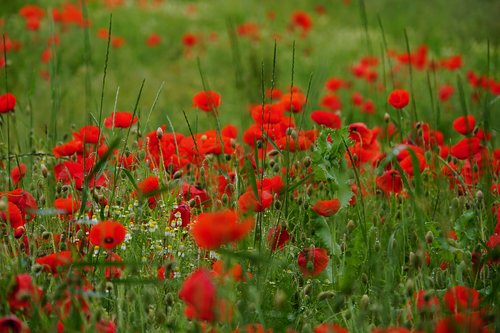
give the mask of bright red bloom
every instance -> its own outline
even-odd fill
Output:
[[[463,286],[456,286],[447,290],[444,295],[444,300],[448,308],[451,312],[455,313],[468,310],[473,310],[479,308],[479,293],[474,289]]]
[[[192,225],[191,234],[199,247],[205,249],[215,249],[225,244],[238,241],[245,237],[252,229],[254,222],[254,218],[249,218],[240,223],[236,212],[231,210],[225,210],[211,213],[203,213],[198,216],[195,223]]]
[[[8,296],[8,300],[10,308],[12,312],[19,310],[23,310],[30,309],[32,304],[39,302],[43,294],[43,290],[40,288],[33,285],[32,277],[28,274],[17,274],[15,280],[15,284],[13,288],[10,292]]]
[[[459,133],[463,135],[466,135],[471,134],[475,127],[475,117],[472,115],[468,115],[466,116],[462,116],[458,117],[453,121],[452,125],[455,130]]]
[[[161,42],[161,38],[158,34],[154,33],[150,34],[146,40],[146,45],[150,47],[154,47],[160,44]]]
[[[395,108],[397,109],[401,109],[405,107],[409,102],[410,98],[410,96],[407,90],[403,89],[396,89],[391,92],[388,98],[388,102]]]
[[[205,205],[210,202],[210,198],[208,194],[205,190],[189,184],[187,183],[183,183],[181,190],[184,200],[188,201],[194,199],[196,204],[199,205],[203,204]]]
[[[189,206],[187,202],[183,201],[182,200],[170,213],[170,215],[169,220],[171,224],[175,223],[175,226],[180,226],[185,227],[190,223],[191,217],[191,211]]]
[[[92,144],[97,144],[99,139],[100,135],[99,127],[92,125],[87,125],[89,126],[84,126],[80,128],[78,132],[73,132],[73,136],[77,143],[78,142]]]
[[[100,321],[95,324],[95,332],[98,333],[116,333],[117,331],[117,329],[115,323],[112,321],[107,321],[103,319],[100,320]]]
[[[458,159],[463,160],[470,158],[476,154],[480,152],[481,146],[480,139],[474,137],[471,138],[465,138],[461,140],[457,143],[451,147],[451,152],[450,150],[451,155]]]
[[[256,198],[253,189],[249,189],[242,194],[238,200],[238,206],[241,212],[245,213],[249,211],[261,212],[268,208],[272,204],[273,198],[272,194],[267,191],[258,189],[258,199]]]
[[[17,228],[25,225],[26,221],[24,215],[21,211],[17,205],[9,201],[7,203],[7,210],[3,211],[0,211],[0,221],[9,223],[13,229],[17,229]]]
[[[291,20],[291,24],[292,28],[298,28],[302,30],[302,37],[305,37],[309,31],[312,27],[312,20],[308,13],[307,13],[303,11],[295,11],[292,15]]]
[[[54,201],[54,207],[59,210],[62,211],[61,214],[65,215],[69,214],[70,215],[74,213],[80,209],[81,205],[80,201],[71,197],[67,197],[69,198],[59,198]]]
[[[371,332],[372,333],[410,333],[412,332],[408,329],[403,327],[389,327],[385,328],[373,328]]]
[[[0,318],[0,332],[4,333],[30,333],[30,330],[28,326],[18,318],[14,315],[11,315]]]
[[[35,262],[43,266],[45,271],[48,271],[55,275],[59,274],[58,273],[60,268],[67,266],[71,264],[73,260],[71,251],[62,251],[57,253],[53,253],[36,259]]]
[[[355,141],[360,143],[364,146],[369,144],[372,143],[372,140],[374,137],[372,130],[371,130],[363,123],[359,122],[357,123],[353,123],[349,125],[349,138]]]
[[[185,302],[186,304],[185,314],[188,319],[194,319],[210,321],[215,320],[216,314],[215,312],[217,300],[216,291],[216,287],[209,272],[204,269],[198,269],[189,275],[183,284],[179,293],[179,298]]]
[[[328,254],[325,249],[317,248],[306,248],[299,253],[298,260],[298,264],[299,270],[303,275],[305,277],[314,277],[318,275],[327,267],[329,260]]]
[[[0,114],[7,113],[14,110],[16,103],[16,96],[10,93],[6,93],[2,95],[0,95]]]
[[[193,33],[186,33],[182,38],[182,43],[187,47],[191,47],[197,44],[199,39],[198,36]]]
[[[78,140],[72,140],[68,142],[54,147],[52,151],[54,155],[54,157],[58,158],[66,156],[70,156],[76,153],[81,153],[83,150],[83,145],[82,141]]]
[[[341,109],[342,108],[342,104],[340,98],[336,95],[331,93],[326,95],[321,99],[320,105],[325,108],[331,111],[337,111]]]
[[[201,91],[193,96],[193,107],[199,108],[201,111],[207,112],[216,111],[219,106],[221,102],[221,97],[217,92],[211,91]]]
[[[290,236],[286,228],[282,227],[278,225],[278,226],[269,229],[269,231],[267,236],[267,240],[272,252],[277,251],[275,250],[279,249],[283,248],[290,239]]]
[[[158,177],[152,175],[146,178],[142,181],[137,184],[139,194],[143,197],[147,197],[148,201],[149,207],[152,208],[156,207],[156,200],[158,196],[159,195],[151,195],[155,192],[159,190],[159,181]]]
[[[119,245],[125,238],[126,234],[126,229],[121,223],[114,221],[109,220],[107,221],[100,222],[92,227],[90,231],[89,238],[91,243],[97,246],[103,247],[106,249],[112,249]]]
[[[111,128],[115,127],[120,128],[127,128],[134,124],[138,121],[138,117],[134,117],[132,113],[124,111],[125,112],[112,112],[111,116],[105,118],[104,126],[107,128]]]
[[[314,333],[349,333],[349,331],[345,328],[336,324],[330,323],[324,323],[319,325],[314,328]]]
[[[13,169],[12,167],[11,174],[12,181],[14,184],[15,187],[25,175],[26,173],[26,165],[23,163],[18,164],[20,165],[16,165]]]
[[[124,266],[118,266],[112,265],[114,266],[109,266],[105,268],[105,278],[108,279],[119,279],[124,269]],[[106,255],[106,262],[112,263],[116,263],[123,262],[123,259],[117,254],[113,252],[110,253]]]
[[[464,332],[475,333],[483,333],[490,332],[483,322],[481,315],[477,312],[470,313],[456,313],[450,317],[442,318],[437,324],[434,333],[460,333]]]
[[[340,209],[341,205],[340,201],[339,200],[335,198],[336,199],[326,200],[318,200],[312,207],[313,211],[322,216],[328,217],[334,215]]]
[[[393,193],[397,194],[401,192],[403,187],[402,180],[397,170],[387,170],[380,176],[376,176],[376,181],[377,187],[381,189],[386,195]]]
[[[434,313],[439,310],[440,306],[440,302],[436,295],[432,295],[428,294],[428,292],[424,290],[418,290],[414,295],[414,300],[417,310],[432,313]]]
[[[439,88],[438,97],[441,102],[444,102],[449,100],[453,94],[454,93],[454,89],[453,86],[446,84]]]
[[[318,111],[313,111],[310,116],[313,121],[319,125],[322,125],[328,128],[339,129],[341,125],[341,119],[336,113],[327,111],[323,111],[317,110]]]

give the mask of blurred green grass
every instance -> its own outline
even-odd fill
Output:
[[[313,1],[237,1],[231,2],[217,0],[208,2],[167,1],[160,8],[145,10],[129,5],[109,10],[95,1],[88,2],[88,10],[92,25],[89,32],[90,38],[91,68],[86,68],[84,61],[84,32],[71,26],[68,33],[60,34],[61,44],[56,50],[55,62],[57,69],[54,82],[60,96],[60,108],[57,115],[60,140],[71,131],[70,124],[81,126],[88,121],[87,110],[97,117],[106,49],[106,41],[96,38],[96,30],[108,26],[111,12],[113,16],[113,35],[124,37],[126,43],[119,49],[111,48],[104,97],[104,116],[109,115],[113,109],[119,87],[117,110],[131,110],[135,102],[141,81],[147,80],[139,106],[140,115],[148,113],[160,86],[165,83],[147,130],[154,130],[157,126],[166,122],[166,114],[172,119],[176,130],[188,130],[181,111],[186,110],[190,122],[197,123],[200,130],[214,127],[199,111],[191,109],[191,96],[203,88],[197,63],[198,55],[202,71],[211,89],[221,92],[223,102],[220,114],[222,124],[233,123],[242,129],[250,123],[247,111],[248,103],[261,103],[261,73],[264,72],[265,86],[270,87],[273,60],[274,34],[282,36],[277,43],[276,82],[278,87],[285,88],[291,84],[292,45],[295,40],[294,85],[306,89],[311,78],[310,109],[318,108],[317,99],[323,92],[321,87],[325,79],[334,75],[350,78],[348,67],[370,52],[366,46],[364,29],[360,19],[360,2],[354,1],[347,5],[340,1],[331,2]],[[498,73],[497,61],[498,57],[500,2],[491,0],[417,1],[378,0],[365,2],[369,36],[374,54],[380,56],[382,52],[382,38],[378,18],[383,24],[389,48],[403,52],[405,48],[404,32],[407,28],[411,49],[425,43],[429,46],[431,55],[437,57],[460,53],[464,56],[464,69],[473,68],[485,72],[487,65],[487,43],[490,42],[492,74]],[[57,28],[45,20],[39,33],[25,32],[23,20],[15,14],[25,1],[1,2],[0,8],[5,20],[4,30],[13,38],[21,39],[24,46],[19,53],[10,54],[10,89],[19,95],[18,130],[24,132],[30,128],[28,102],[31,101],[36,133],[43,133],[53,101],[50,83],[41,79],[38,72],[39,57],[45,46],[44,40]],[[307,11],[313,18],[313,29],[305,40],[287,30],[291,12],[299,9]],[[257,43],[237,37],[237,58],[229,36],[229,29],[249,21],[257,23],[261,28],[261,40]],[[205,39],[190,58],[183,57],[182,35],[187,32],[202,34]],[[162,44],[154,49],[145,46],[145,38],[153,32],[162,35]],[[85,86],[86,74],[90,77],[91,89],[90,111],[85,109]],[[50,8],[56,8],[62,1],[39,1],[32,2]],[[314,11],[317,5],[324,5],[325,15],[320,15]],[[187,15],[187,7],[194,4],[197,8],[196,13]],[[425,83],[416,87],[427,95],[425,80],[418,80]],[[214,41],[209,41],[207,36],[214,32],[218,38]],[[270,11],[275,12],[275,20],[269,20],[267,16]],[[353,118],[348,109],[343,111],[348,120]],[[377,103],[380,110],[385,100],[378,98]],[[456,81],[451,74],[449,80]]]

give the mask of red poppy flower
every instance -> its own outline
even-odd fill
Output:
[[[200,320],[213,321],[216,315],[215,311],[217,302],[216,291],[216,287],[211,277],[211,274],[206,270],[200,268],[189,275],[183,283],[179,293],[179,298],[185,302],[186,304],[185,314],[188,319],[196,319]]]
[[[450,311],[455,313],[468,310],[473,310],[479,308],[479,293],[474,289],[463,286],[456,286],[447,290],[444,295],[444,300],[447,306]]]
[[[50,271],[53,275],[57,275],[60,268],[67,266],[73,261],[71,251],[60,251],[62,252],[54,253],[50,254],[43,257],[38,258],[34,261],[38,264],[42,265],[45,271]]]
[[[357,106],[361,106],[363,103],[363,96],[358,92],[354,92],[351,97],[351,98],[353,105]]]
[[[205,190],[189,184],[187,183],[183,183],[182,188],[181,186],[182,197],[187,201],[194,199],[195,203],[198,205],[204,204],[206,205],[210,202],[210,198],[208,194]]]
[[[182,42],[184,46],[188,47],[192,47],[198,43],[198,36],[193,33],[186,33],[182,38]]]
[[[193,96],[193,107],[199,108],[201,111],[207,112],[216,111],[219,106],[221,102],[221,97],[217,92],[211,91],[201,91]]]
[[[282,121],[284,117],[285,110],[283,104],[279,103],[275,104],[264,104],[264,106],[260,105],[255,105],[251,110],[251,114],[253,119],[256,123],[260,125],[265,124],[276,124]]]
[[[191,211],[189,206],[187,202],[183,201],[182,200],[170,213],[169,222],[173,225],[175,222],[175,226],[180,226],[185,227],[190,223],[191,217]]]
[[[327,94],[327,95],[323,97],[320,103],[321,106],[331,111],[336,111],[341,110],[342,106],[340,99],[337,95],[333,94]]]
[[[481,146],[480,140],[475,137],[470,138],[465,138],[461,140],[453,146],[452,146],[450,151],[451,155],[458,159],[463,160],[470,158],[476,154],[480,152]]]
[[[99,139],[100,134],[99,127],[92,125],[87,125],[89,126],[84,126],[80,128],[78,132],[73,132],[73,136],[76,141],[78,142],[92,144],[97,144]]]
[[[123,111],[125,112],[112,112],[111,116],[105,118],[105,120],[104,124],[106,128],[111,128],[115,127],[120,128],[127,128],[134,124],[138,121],[138,117],[133,117],[133,114],[129,112]]]
[[[376,181],[377,187],[381,189],[386,195],[393,193],[397,194],[401,192],[403,187],[402,180],[397,170],[387,170],[380,176],[376,176]]]
[[[397,109],[401,109],[405,107],[409,102],[410,98],[410,96],[407,90],[403,89],[396,89],[391,92],[388,98],[388,102],[395,108]]]
[[[372,333],[410,333],[412,332],[408,329],[403,327],[389,327],[385,328],[373,328],[371,332]]]
[[[353,123],[349,125],[349,138],[355,141],[360,143],[364,146],[369,144],[371,143],[374,136],[373,135],[373,131],[368,128],[364,123],[359,122],[357,123]]]
[[[424,290],[420,290],[415,293],[414,298],[415,305],[418,311],[424,312],[435,313],[440,307],[440,302],[436,295],[432,295],[428,294],[428,292]]]
[[[275,250],[279,249],[283,248],[290,239],[290,236],[286,228],[282,227],[278,225],[278,226],[269,229],[269,231],[267,236],[267,240],[272,252],[277,251]]]
[[[312,207],[313,211],[322,216],[328,217],[334,215],[340,209],[341,205],[340,201],[339,200],[335,198],[336,199],[326,200],[320,200],[315,203]]]
[[[98,333],[116,333],[117,331],[116,324],[112,321],[107,321],[103,319],[100,320],[100,321],[95,324],[95,332]]]
[[[314,333],[349,333],[349,331],[345,328],[336,324],[330,323],[324,323],[319,325],[314,328]]]
[[[306,248],[299,253],[298,260],[298,264],[299,270],[303,275],[305,277],[314,277],[318,275],[327,267],[329,260],[328,254],[325,249],[317,248]]]
[[[105,278],[108,279],[119,279],[124,269],[124,266],[118,266],[112,265],[114,266],[107,266],[105,269]],[[123,259],[117,254],[113,252],[110,253],[106,255],[106,262],[113,263],[118,263],[123,262]]]
[[[12,181],[14,184],[15,187],[25,175],[26,173],[26,165],[23,163],[18,164],[20,165],[16,165],[13,169],[12,167],[11,174]]]
[[[64,215],[70,214],[70,215],[74,213],[80,209],[81,205],[80,201],[71,197],[67,197],[69,198],[59,198],[54,201],[54,207],[62,212],[60,213]]]
[[[28,274],[18,274],[15,278],[15,284],[13,288],[10,292],[8,296],[8,301],[10,308],[12,312],[19,310],[23,310],[30,309],[33,304],[38,302],[41,298],[43,294],[43,290],[40,288],[33,285],[32,277]]]
[[[154,33],[150,34],[146,40],[146,45],[150,47],[154,47],[160,44],[161,42],[161,38],[158,34]]]
[[[13,229],[17,229],[17,228],[25,225],[26,221],[24,215],[21,211],[17,205],[9,201],[7,203],[7,210],[4,210],[0,211],[0,221],[9,223]]]
[[[16,96],[10,93],[6,93],[2,95],[0,95],[0,114],[7,113],[14,110],[16,103]]]
[[[156,200],[158,196],[159,195],[150,195],[153,193],[159,190],[159,181],[158,177],[154,176],[149,176],[142,181],[137,184],[137,186],[139,190],[139,194],[143,197],[147,197],[148,199],[148,203],[150,208],[152,208],[156,207]]]
[[[100,222],[92,227],[90,231],[89,238],[91,243],[97,246],[103,247],[106,249],[112,249],[119,245],[125,238],[126,234],[126,230],[124,226],[118,222],[109,220],[107,221]]]
[[[292,15],[291,20],[291,24],[292,28],[298,28],[302,30],[302,37],[305,37],[309,31],[312,27],[312,20],[309,14],[303,11],[295,11]]]
[[[466,116],[462,116],[458,117],[453,121],[452,125],[455,130],[459,133],[463,135],[466,135],[471,134],[475,127],[475,117],[472,115],[468,115]]]
[[[21,212],[21,216],[23,217],[27,214],[31,215],[29,216],[31,221],[35,216],[33,212],[37,209],[37,204],[35,198],[28,192],[22,189],[18,188],[18,189],[6,192],[0,192],[0,197],[6,196],[8,201],[14,204],[19,208]]]
[[[0,318],[0,332],[11,333],[9,332],[16,333],[30,333],[30,330],[28,326],[18,318],[13,315],[9,315],[4,317]]]
[[[231,210],[224,210],[211,213],[203,213],[198,216],[195,223],[192,225],[191,234],[199,247],[205,249],[215,249],[225,244],[238,241],[245,237],[252,229],[254,222],[253,218],[248,218],[240,224],[237,213]]]
[[[481,315],[477,312],[470,313],[456,313],[453,315],[439,320],[433,333],[451,333],[474,332],[489,332],[482,320]]]
[[[453,86],[446,84],[439,88],[438,97],[441,102],[444,102],[449,100],[453,94],[454,93],[454,89]]]
[[[335,113],[327,111],[321,111],[317,110],[319,111],[313,111],[310,116],[313,121],[319,125],[322,125],[328,128],[338,129],[341,125],[341,121],[339,116]]]
[[[257,212],[261,212],[268,208],[272,204],[273,198],[272,194],[267,191],[257,190],[259,199],[257,200],[254,193],[253,189],[249,189],[242,194],[238,200],[238,206],[240,211],[244,213],[250,211]]]

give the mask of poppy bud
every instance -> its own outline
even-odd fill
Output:
[[[425,236],[425,239],[428,244],[432,243],[434,239],[434,237],[432,231],[428,231]]]
[[[359,304],[361,309],[366,310],[368,308],[370,300],[368,295],[364,294],[361,299]]]
[[[181,170],[179,170],[175,172],[173,176],[173,179],[180,179],[182,177],[183,173]]]
[[[3,198],[6,198],[4,197],[3,196],[1,200],[0,198],[0,211],[7,211],[8,207],[7,200]]]
[[[390,115],[387,113],[385,113],[384,116],[384,121],[387,123],[389,123],[390,119]]]
[[[482,201],[482,200],[484,196],[483,192],[480,190],[479,189],[476,193],[476,200],[478,201]]]
[[[321,301],[333,298],[335,295],[335,293],[331,291],[326,291],[318,294],[317,299],[319,301]]]
[[[256,147],[260,149],[261,148],[263,147],[263,144],[261,140],[257,140],[255,143]]]
[[[309,168],[307,167],[311,166],[312,162],[311,158],[308,156],[306,156],[303,161],[304,167]]]
[[[313,288],[311,284],[309,284],[305,286],[303,290],[303,294],[306,295],[306,296],[311,294],[312,290],[312,288]]]
[[[40,169],[43,177],[46,178],[48,177],[48,170],[45,164],[41,164]]]
[[[353,220],[349,220],[346,227],[347,227],[347,230],[349,233],[353,231],[356,226]]]
[[[381,248],[381,245],[379,240],[376,240],[374,246],[374,248],[375,252],[379,252]]]
[[[268,152],[268,157],[274,157],[278,155],[279,153],[279,151],[278,150],[274,150],[274,149]]]
[[[415,285],[413,279],[409,278],[406,283],[405,287],[406,289],[407,295],[412,295]]]
[[[160,127],[159,126],[156,132],[156,136],[158,140],[161,140],[163,136],[164,133],[162,128]]]
[[[278,289],[275,294],[274,297],[274,305],[278,308],[280,308],[285,304],[287,297],[286,293],[283,290],[279,289]]]

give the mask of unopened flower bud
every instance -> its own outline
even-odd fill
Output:
[[[160,127],[159,126],[156,132],[157,139],[160,140],[162,139],[164,133],[162,128]]]

